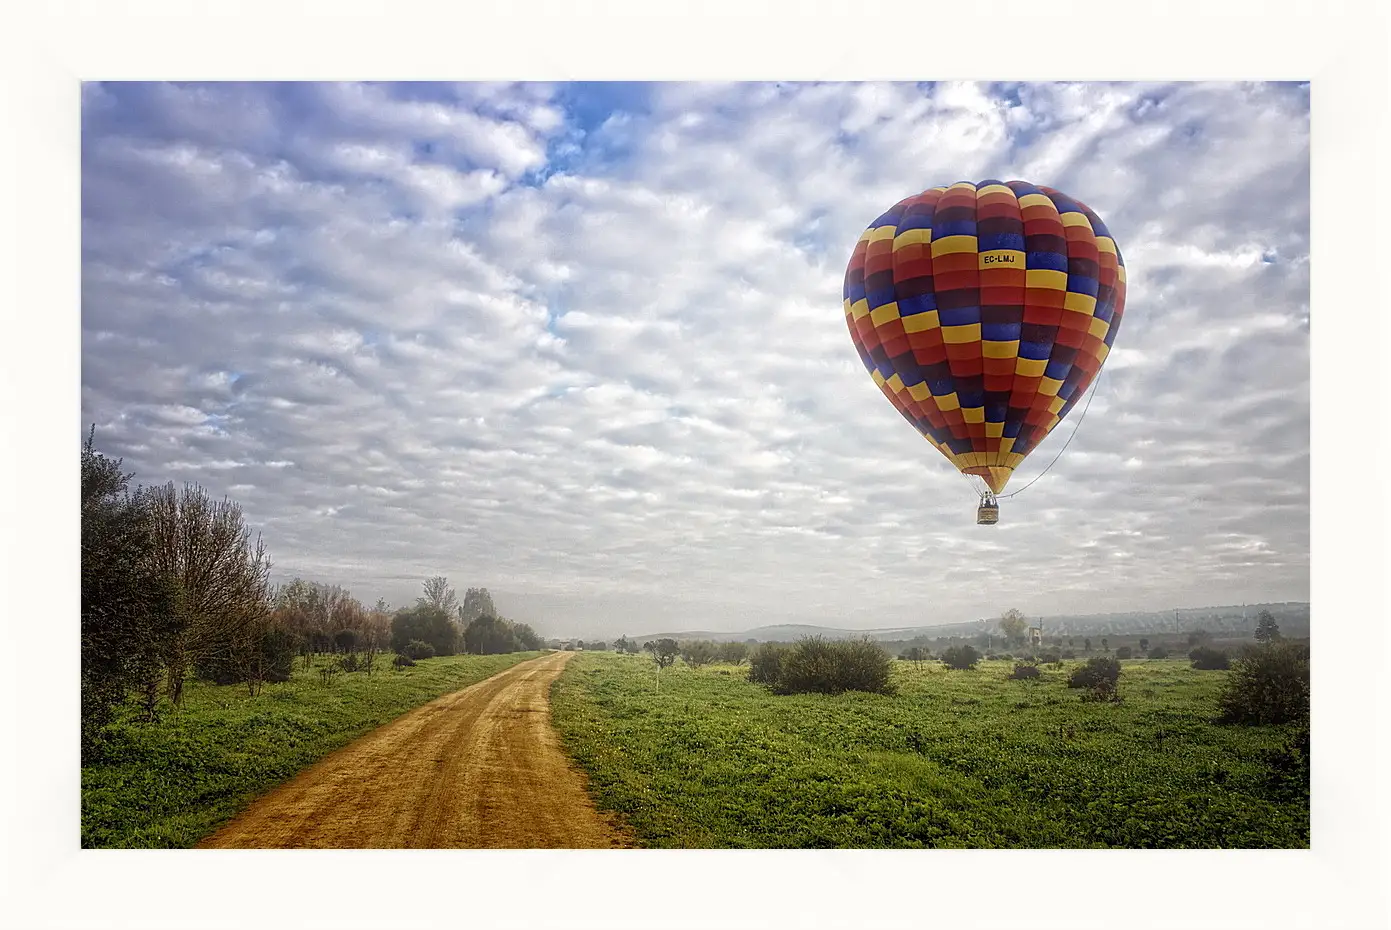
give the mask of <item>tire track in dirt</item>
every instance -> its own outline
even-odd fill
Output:
[[[560,652],[519,664],[486,680],[415,709],[333,753],[267,794],[198,845],[202,848],[621,848],[635,845],[618,824],[598,811],[587,794],[584,776],[563,751],[550,719],[549,688],[574,653]]]

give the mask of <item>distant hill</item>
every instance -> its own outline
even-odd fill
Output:
[[[1042,624],[1046,636],[1061,635],[1176,633],[1204,629],[1215,634],[1253,632],[1257,615],[1264,609],[1272,614],[1286,636],[1308,637],[1310,622],[1310,605],[1306,602],[1285,602],[1147,611],[1030,617],[1030,624]],[[944,624],[855,630],[804,624],[785,624],[764,626],[737,632],[692,631],[645,634],[633,638],[639,643],[666,637],[681,640],[708,639],[716,642],[753,640],[790,642],[805,636],[819,635],[828,639],[843,639],[867,636],[878,641],[900,642],[922,637],[931,639],[956,636],[972,636],[998,627],[998,616],[971,621]]]

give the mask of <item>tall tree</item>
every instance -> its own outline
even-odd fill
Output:
[[[155,568],[150,516],[141,498],[129,492],[128,483],[133,474],[122,472],[122,460],[107,458],[94,450],[94,429],[83,445],[81,463],[81,746],[84,759],[92,757],[113,711],[135,686],[153,682],[156,696],[163,657],[177,631],[176,590]]]
[[[1254,634],[1256,640],[1263,643],[1271,642],[1281,637],[1277,622],[1271,613],[1263,609],[1258,615],[1256,628]]]
[[[1015,642],[1022,641],[1027,627],[1027,619],[1021,611],[1015,608],[1011,608],[1002,615],[999,621],[999,626],[1009,641]]]
[[[465,625],[482,616],[497,616],[498,614],[490,594],[487,588],[471,587],[466,590],[463,602],[460,609],[460,620]]]
[[[170,699],[178,703],[188,670],[220,682],[245,681],[255,672],[262,641],[269,628],[272,608],[269,575],[271,564],[259,535],[253,540],[239,504],[226,498],[216,502],[203,487],[191,483],[180,490],[171,483],[144,492],[151,513],[156,571],[177,589],[179,634],[166,658]]]
[[[455,591],[448,583],[447,578],[443,576],[433,576],[424,583],[424,595],[417,599],[417,605],[430,607],[452,616],[456,611],[458,605]]]

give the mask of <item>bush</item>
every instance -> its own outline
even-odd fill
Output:
[[[705,640],[683,642],[680,647],[682,660],[691,668],[698,668],[715,661],[719,653],[719,646],[712,641]]]
[[[361,661],[356,653],[350,652],[339,657],[339,665],[343,671],[348,673],[357,672],[361,667]]]
[[[403,654],[397,654],[393,661],[393,668],[398,670],[407,667],[412,667],[416,665],[415,661],[407,655]]]
[[[1071,660],[1076,659],[1076,652],[1072,650],[1066,650],[1061,654],[1061,658],[1065,660]]]
[[[851,690],[875,693],[889,693],[892,689],[889,683],[892,660],[882,648],[870,640],[828,641],[818,636],[799,640],[781,659],[781,672],[773,689],[781,693],[823,693],[836,694]]]
[[[429,643],[418,640],[409,641],[401,652],[412,659],[419,660],[433,657],[436,653],[434,647]]]
[[[1237,659],[1219,697],[1220,722],[1247,725],[1273,725],[1309,719],[1310,710],[1310,676],[1308,647],[1282,640],[1272,640],[1259,646],[1247,648]]]
[[[941,653],[940,660],[947,668],[962,670],[969,670],[975,668],[980,659],[979,653],[971,645],[960,645],[950,647]]]
[[[1042,664],[1056,664],[1061,661],[1061,657],[1059,653],[1055,652],[1043,652],[1038,657],[1038,661]]]
[[[1170,654],[1169,650],[1161,646],[1157,646],[1149,650],[1147,657],[1150,659],[1164,659],[1168,658]]]
[[[1199,646],[1190,652],[1191,667],[1200,670],[1227,670],[1230,666],[1230,656],[1225,652],[1208,646]]]
[[[1037,666],[1021,663],[1017,663],[1008,678],[1017,680],[1036,679],[1041,676],[1041,672]]]
[[[1115,658],[1101,657],[1093,657],[1084,665],[1075,670],[1068,679],[1068,687],[1093,689],[1109,685],[1113,691],[1122,670],[1119,663]]]
[[[1114,681],[1103,679],[1092,686],[1087,688],[1081,696],[1083,702],[1105,702],[1120,703],[1121,699]]]
[[[772,686],[777,684],[781,676],[782,659],[787,647],[774,643],[762,643],[753,653],[750,660],[749,682]]]
[[[358,635],[353,629],[341,629],[333,634],[332,640],[335,651],[343,653],[352,653],[356,648],[358,641]]]
[[[283,628],[276,627],[269,630],[263,635],[261,647],[264,663],[264,677],[267,682],[286,682],[291,678],[295,656],[301,644],[300,639],[295,633]]]
[[[1115,657],[1118,659],[1129,659],[1133,658],[1133,649],[1129,646],[1120,646],[1115,651]]]

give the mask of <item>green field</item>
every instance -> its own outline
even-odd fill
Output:
[[[581,653],[553,686],[554,719],[567,747],[589,774],[599,806],[621,813],[647,846],[692,848],[923,847],[1309,847],[1309,795],[1297,778],[1279,775],[1268,760],[1292,738],[1294,727],[1227,727],[1211,723],[1224,672],[1199,672],[1176,660],[1122,662],[1121,704],[1084,703],[1064,682],[1075,661],[1034,681],[1006,680],[1012,662],[983,662],[976,671],[949,671],[937,664],[895,662],[896,697],[865,694],[776,696],[745,680],[747,667],[668,668],[655,690],[655,666],[647,657]]]
[[[244,808],[251,800],[353,739],[419,705],[482,680],[541,653],[529,652],[498,655],[437,657],[400,671],[391,670],[391,654],[381,655],[374,674],[340,674],[330,686],[321,681],[317,671],[297,668],[291,681],[270,686],[253,698],[242,685],[217,686],[195,681],[187,684],[181,706],[153,724],[140,722],[131,707],[119,717],[102,762],[82,768],[82,847],[189,847]]]

